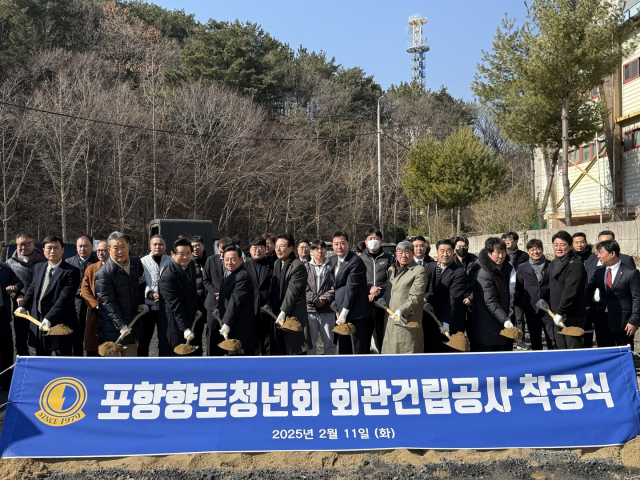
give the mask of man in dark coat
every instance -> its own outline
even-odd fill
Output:
[[[12,374],[12,369],[4,372],[13,364],[13,343],[11,327],[11,320],[12,306],[10,294],[20,292],[24,287],[23,283],[7,263],[0,262],[0,371],[5,373],[2,376],[2,390],[8,390],[11,382]],[[28,323],[26,319],[15,317],[20,321]]]
[[[34,265],[38,263],[43,263],[47,261],[43,253],[39,250],[35,248],[35,242],[32,235],[25,233],[19,233],[16,237],[16,250],[7,262],[10,267],[22,282],[24,286],[21,290],[11,293],[11,297],[15,302],[17,307],[21,306],[21,302],[32,281],[33,269]],[[28,356],[29,352],[28,341],[30,328],[29,323],[22,318],[14,316],[15,344],[17,354],[21,356]],[[7,307],[11,312],[13,310],[8,303]]]
[[[260,307],[267,304],[270,284],[273,273],[273,261],[266,256],[266,240],[261,237],[257,237],[251,240],[250,251],[251,258],[246,261],[244,265],[254,284],[254,307],[256,318],[260,355],[269,355],[270,351],[270,345],[269,341],[273,320],[268,314],[261,312]]]
[[[66,260],[69,264],[79,269],[81,281],[83,279],[87,267],[92,264],[98,262],[98,257],[93,251],[93,238],[87,235],[82,235],[76,240],[77,255]],[[81,295],[81,287],[76,294],[75,305],[83,340],[86,324],[87,306]],[[73,347],[73,356],[84,356],[83,341],[81,341]]]
[[[528,329],[530,334],[532,350],[543,350],[542,331],[544,330],[548,350],[555,349],[555,341],[554,324],[552,318],[545,312],[536,308],[537,302],[542,299],[549,303],[549,268],[550,262],[544,255],[542,242],[537,239],[531,239],[526,246],[529,257],[527,262],[520,264],[516,273],[516,290],[522,302],[521,307],[524,311]]]
[[[365,232],[365,241],[366,247],[360,257],[365,264],[367,271],[367,279],[368,297],[370,305],[372,322],[369,328],[374,340],[378,353],[382,352],[382,346],[384,337],[387,314],[384,310],[374,307],[374,303],[378,298],[384,298],[388,283],[388,271],[393,263],[393,255],[383,252],[382,243],[382,233],[378,228],[372,227]]]
[[[49,356],[54,353],[58,356],[71,356],[73,352],[72,346],[82,339],[75,307],[75,296],[80,284],[80,273],[78,269],[68,264],[63,258],[64,244],[61,238],[57,236],[48,236],[43,241],[43,249],[48,263],[39,263],[34,267],[33,280],[22,301],[20,309],[25,310],[30,310],[31,316],[42,322],[40,328],[31,322],[30,328],[29,345],[36,349],[36,354],[40,356]],[[52,327],[62,323],[74,331],[69,335],[44,335],[43,327]]]
[[[330,266],[334,276],[335,304],[339,313],[338,324],[348,322],[355,326],[356,332],[350,336],[341,335],[338,339],[339,354],[365,354],[370,353],[371,334],[369,329],[371,314],[371,308],[368,297],[369,293],[367,286],[365,265],[361,258],[349,250],[349,238],[346,232],[338,231],[333,234],[332,241],[334,251],[336,255],[330,258]]]
[[[453,351],[443,344],[448,339],[443,335],[445,331],[453,334],[465,331],[465,320],[464,316],[465,310],[463,303],[468,283],[465,270],[454,261],[454,249],[451,239],[437,241],[436,248],[438,261],[428,264],[427,269],[428,282],[426,296],[426,303],[432,307],[434,314],[444,325],[441,330],[431,317],[427,318],[427,324],[423,325],[425,348],[425,352],[429,353]]]
[[[405,240],[412,242],[414,246],[414,259],[418,265],[422,265],[426,267],[430,263],[435,261],[429,256],[430,252],[430,243],[425,237],[421,235],[416,236],[408,237]]]
[[[207,292],[203,280],[203,272],[205,267],[207,256],[205,249],[205,241],[203,237],[195,235],[189,239],[193,248],[192,259],[195,268],[196,280],[196,286],[198,297],[198,308],[204,315],[206,311],[204,305]],[[194,332],[195,337],[191,344],[195,346],[201,347],[205,344],[203,340],[204,329],[206,322],[206,316],[196,324],[196,328]]]
[[[179,345],[185,343],[187,339],[194,339],[195,326],[193,324],[198,308],[198,302],[195,267],[192,261],[192,250],[191,241],[184,239],[178,239],[173,245],[171,253],[172,261],[163,269],[158,282],[158,287],[160,295],[160,307],[166,316],[167,322],[166,336],[172,350],[172,355],[177,356],[173,350]],[[190,356],[202,356],[202,350],[195,350]],[[204,322],[203,318],[200,322]]]
[[[598,264],[598,258],[593,252],[593,246],[587,243],[586,233],[578,232],[572,235],[573,243],[573,248],[578,257],[582,260],[586,273],[587,285],[592,277]],[[587,310],[587,315],[585,325],[585,333],[583,336],[583,348],[593,348],[594,327],[594,323],[596,315],[596,308],[597,304],[592,297],[588,298],[585,291],[585,303]]]
[[[243,346],[238,350],[227,354],[249,356],[255,355],[258,348],[258,334],[253,303],[254,295],[254,285],[243,263],[242,252],[240,248],[235,246],[225,248],[224,255],[225,268],[229,273],[222,283],[219,300],[219,310],[222,323],[220,333],[227,334],[229,339],[239,340]]]
[[[525,263],[528,259],[528,254],[518,248],[519,235],[515,232],[509,232],[502,235],[501,238],[505,242],[507,249],[507,259],[516,271],[522,263]],[[513,300],[513,314],[511,319],[515,326],[525,333],[525,322],[524,313],[521,307],[522,301],[517,291]],[[525,344],[524,339],[516,339],[516,348],[520,350],[527,350],[530,348]]]
[[[515,289],[515,271],[510,263],[506,260],[507,256],[505,242],[497,237],[490,237],[485,242],[485,248],[478,253],[478,267],[476,271],[474,283],[473,314],[473,324],[475,344],[474,351],[482,352],[491,351],[513,351],[513,341],[501,335],[500,330],[513,326],[509,316],[512,293]]]
[[[226,248],[235,244],[230,237],[222,237],[218,242],[217,246],[218,250],[218,254],[209,256],[205,262],[205,266],[203,270],[203,283],[207,292],[204,305],[207,312],[207,337],[210,341],[207,345],[207,356],[223,356],[227,353],[216,345],[225,339],[220,335],[218,321],[214,318],[213,314],[219,315],[218,306],[220,290],[223,280],[228,274],[224,267],[223,253]]]
[[[306,305],[307,270],[302,262],[295,257],[294,248],[295,243],[293,238],[290,234],[284,233],[277,236],[275,249],[277,260],[274,265],[274,272],[269,293],[269,305],[274,312],[278,313],[278,319],[274,322],[271,339],[271,355],[295,355],[304,354],[312,348]],[[296,317],[302,327],[302,332],[296,332],[280,329],[279,326],[285,321],[286,317]]]
[[[640,274],[637,269],[629,267],[621,262],[619,244],[614,240],[607,240],[597,244],[596,247],[602,267],[597,268],[587,288],[587,293],[591,295],[598,289],[600,293],[600,301],[596,304],[597,313],[595,325],[598,347],[608,347],[629,345],[633,351],[634,345],[634,335],[640,323]]]
[[[477,266],[477,256],[469,252],[469,242],[467,237],[461,236],[451,238],[454,245],[455,253],[454,261],[465,270],[467,278],[467,286],[464,297],[463,303],[465,330],[469,340],[470,344],[473,344],[472,319],[472,310],[473,284],[475,273]]]
[[[550,279],[549,283],[550,295],[549,307],[554,312],[555,334],[556,345],[558,349],[571,349],[582,348],[582,337],[575,337],[561,334],[559,323],[563,323],[566,327],[574,326],[575,327],[584,328],[586,319],[585,296],[585,289],[587,285],[585,269],[580,259],[572,248],[573,239],[568,232],[562,230],[553,235],[552,241],[555,257],[550,266]]]
[[[99,303],[98,316],[98,343],[115,342],[121,334],[127,334],[121,343],[128,347],[119,355],[130,357],[137,357],[137,345],[145,331],[142,322],[138,321],[132,327],[128,326],[139,310],[145,308],[145,296],[146,282],[144,270],[139,257],[130,255],[130,243],[128,237],[123,233],[117,231],[110,234],[107,240],[110,257],[97,272],[94,284]]]

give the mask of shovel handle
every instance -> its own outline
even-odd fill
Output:
[[[266,309],[263,307],[260,308],[261,311],[266,313],[273,317],[276,321],[278,317],[275,314],[271,309]]]
[[[330,304],[329,303],[329,307],[335,314],[337,319],[339,316],[339,312]]]
[[[439,327],[442,328],[443,326],[442,322],[437,318],[433,312],[425,307],[423,307],[423,311],[424,311],[430,315],[432,319],[436,322]],[[450,339],[450,333],[446,330],[444,333],[446,337]]]
[[[24,318],[33,323],[37,326],[39,327],[43,324],[42,323],[33,317],[28,314],[24,314],[19,312],[16,310],[15,312],[14,310],[14,315]],[[47,327],[42,329],[46,332],[50,329]]]
[[[127,326],[130,329],[134,326],[138,319],[148,312],[149,308],[147,306],[147,308],[138,313]],[[122,341],[127,335],[128,334],[123,334],[121,333],[119,337],[116,341],[115,344],[120,344]]]
[[[387,307],[383,307],[385,310],[394,320],[406,325],[406,319],[404,319],[403,317],[399,317],[399,319],[391,309]]]
[[[539,305],[536,305],[539,307],[537,308],[546,312],[553,318],[555,317],[555,314],[549,309]],[[565,328],[565,326],[563,322],[559,322],[558,325],[559,327],[564,328]]]
[[[192,336],[195,329],[195,327],[197,322],[202,315],[202,313],[201,311],[197,311],[191,328],[192,334]],[[193,338],[189,338],[186,342],[187,345],[191,345],[190,344]]]

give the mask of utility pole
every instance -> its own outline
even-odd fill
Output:
[[[380,231],[384,236],[383,223],[382,189],[381,170],[381,133],[382,133],[380,125],[380,101],[384,96],[379,97],[377,104],[377,143],[378,177],[378,183],[379,217],[379,225]]]

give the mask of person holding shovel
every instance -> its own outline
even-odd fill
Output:
[[[442,342],[446,342],[445,332],[452,334],[465,331],[465,308],[463,303],[468,285],[468,279],[465,269],[455,261],[454,243],[449,239],[437,241],[436,246],[437,261],[426,265],[426,276],[430,279],[427,287],[426,302],[433,310],[434,315],[443,323],[440,329],[432,319],[427,318],[428,324],[423,326],[425,333],[425,348],[426,353],[447,352],[452,351]]]
[[[43,250],[48,262],[35,264],[33,274],[33,280],[22,301],[18,310],[24,313],[29,310],[32,317],[42,322],[39,328],[34,324],[30,324],[29,346],[35,348],[37,356],[51,356],[53,352],[57,356],[73,356],[73,345],[77,344],[82,339],[75,306],[75,296],[80,284],[80,272],[77,268],[70,265],[63,259],[64,243],[60,237],[52,235],[46,237],[43,241]],[[62,323],[74,331],[68,335],[45,335],[44,330]]]
[[[573,349],[582,348],[582,337],[576,337],[559,333],[563,328],[558,325],[562,323],[565,327],[575,327],[584,328],[586,321],[586,304],[585,289],[587,285],[587,275],[581,260],[572,248],[573,238],[568,232],[562,230],[553,235],[552,242],[555,257],[550,264],[549,283],[550,296],[549,303],[550,310],[555,314],[553,320],[555,324],[555,340],[558,349]]]
[[[191,260],[193,248],[190,241],[186,239],[180,239],[174,242],[171,252],[171,260],[163,270],[157,283],[160,296],[160,308],[167,320],[167,327],[166,332],[158,332],[164,334],[171,348],[172,356],[178,355],[173,350],[179,345],[185,343],[189,339],[193,340],[195,333],[191,328],[199,306],[197,290],[195,266]],[[197,356],[202,356],[201,350],[196,350],[188,355]]]
[[[275,247],[277,259],[274,265],[274,270],[269,293],[269,306],[277,315],[277,319],[273,325],[270,355],[305,355],[312,347],[306,304],[307,271],[304,265],[294,254],[295,243],[292,235],[284,233],[277,236]],[[285,330],[279,327],[285,322],[287,317],[295,317],[302,327],[302,331]]]
[[[475,275],[473,290],[473,327],[474,343],[473,350],[477,352],[506,351],[513,351],[513,340],[501,335],[502,330],[513,326],[509,316],[513,293],[515,289],[516,272],[511,264],[507,260],[506,243],[498,237],[490,237],[485,242],[485,248],[480,251],[478,257],[478,268]]]
[[[96,254],[98,258],[98,262],[92,264],[87,267],[81,285],[81,294],[87,305],[86,322],[84,337],[85,348],[88,357],[93,356],[99,356],[98,349],[97,322],[99,302],[95,292],[95,275],[102,265],[109,257],[109,253],[106,241],[100,241],[96,248]]]
[[[225,277],[221,286],[218,306],[221,323],[219,330],[220,334],[229,339],[241,341],[241,347],[236,351],[226,353],[231,355],[254,356],[258,348],[258,334],[254,306],[254,284],[243,263],[242,250],[236,246],[226,247],[223,253],[224,267],[230,273]]]
[[[389,268],[389,285],[385,291],[384,298],[387,305],[396,315],[405,318],[408,323],[415,322],[419,327],[409,328],[401,325],[391,317],[387,318],[381,354],[391,354],[424,353],[424,344],[422,326],[423,314],[422,307],[426,289],[426,273],[424,268],[416,263],[414,259],[414,245],[408,241],[400,241],[396,247],[396,263]]]
[[[106,260],[96,274],[95,279],[95,288],[99,303],[98,314],[98,343],[116,342],[122,333],[126,335],[120,344],[127,347],[119,355],[127,357],[137,357],[137,344],[142,337],[144,330],[142,322],[136,322],[131,328],[128,326],[136,315],[139,307],[146,308],[145,301],[145,295],[146,281],[143,267],[139,257],[130,255],[130,243],[128,237],[124,233],[116,231],[108,235],[107,242],[110,257]]]

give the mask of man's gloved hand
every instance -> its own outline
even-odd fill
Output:
[[[16,312],[21,314],[23,315],[27,315],[29,314],[28,310],[22,307],[18,307],[16,310]]]
[[[184,338],[187,340],[192,340],[194,337],[194,335],[188,327],[183,333],[184,333]]]
[[[346,323],[347,319],[347,314],[343,312],[337,317],[336,324],[340,325]]]
[[[50,321],[45,318],[41,323],[40,327],[38,328],[42,331],[47,331],[51,326],[51,325]]]
[[[220,318],[220,313],[219,309],[215,308],[213,312],[213,316]]]
[[[125,324],[120,330],[120,334],[125,336],[130,334],[131,333],[131,329],[127,326]]]
[[[394,312],[394,316],[399,320],[401,320],[402,316],[402,314],[401,309],[400,311],[399,309]]]
[[[553,319],[554,323],[559,326],[560,323],[564,323],[564,318],[562,315],[556,314]]]
[[[440,327],[440,332],[444,334],[446,332],[450,332],[450,327],[448,323],[444,322],[442,325],[441,329]]]
[[[230,328],[228,325],[224,324],[223,324],[220,330],[220,332],[223,336],[227,337],[225,336],[230,332]]]
[[[504,326],[505,328],[509,328],[513,327],[513,323],[509,320],[508,319],[505,323],[504,321]]]
[[[286,313],[281,311],[277,318],[277,322],[281,325],[285,322],[286,318]]]

